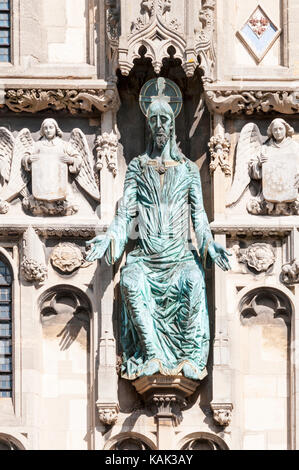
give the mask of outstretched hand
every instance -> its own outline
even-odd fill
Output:
[[[101,259],[104,255],[110,243],[110,238],[105,235],[100,235],[87,242],[86,243],[87,246],[93,245],[87,255],[86,258],[87,261],[94,261],[97,259]]]
[[[231,269],[231,268],[228,257],[233,255],[224,249],[220,244],[214,241],[212,241],[209,246],[208,248],[208,252],[214,263],[215,262],[222,270],[227,271]]]

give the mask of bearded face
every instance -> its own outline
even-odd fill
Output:
[[[163,109],[159,110],[160,109],[155,109],[149,114],[148,119],[149,125],[152,135],[154,141],[156,146],[159,150],[163,150],[163,149],[169,140],[171,135],[171,131],[173,127],[171,115],[167,114]]]

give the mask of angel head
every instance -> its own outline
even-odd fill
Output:
[[[269,138],[273,138],[276,142],[280,143],[281,142],[287,137],[292,137],[294,133],[294,129],[283,119],[279,118],[275,118],[271,123],[267,130],[267,134]]]
[[[51,118],[46,118],[42,123],[40,131],[41,138],[46,138],[47,140],[51,140],[55,138],[55,137],[59,137],[62,138],[63,134],[56,121],[57,120],[55,120]]]

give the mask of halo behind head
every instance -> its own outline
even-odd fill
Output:
[[[147,116],[147,112],[149,107],[153,102],[158,101],[166,102],[171,108],[173,112],[175,118],[178,116],[182,108],[182,95],[180,90],[178,86],[171,80],[160,77],[161,78],[149,80],[142,88],[140,94],[139,101],[140,107],[144,115]]]

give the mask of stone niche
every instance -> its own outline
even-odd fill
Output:
[[[291,398],[290,391],[290,373],[291,369],[290,346],[292,308],[289,300],[285,294],[277,289],[265,287],[252,290],[243,297],[240,303],[240,322],[239,331],[240,335],[239,364],[239,386],[243,393],[243,400],[240,401],[239,418],[243,423],[243,449],[250,449],[287,450],[291,444],[289,439]]]
[[[71,448],[85,450],[89,449],[89,441],[90,417],[91,411],[88,405],[90,391],[92,387],[91,380],[90,351],[90,322],[91,308],[89,300],[83,292],[70,286],[61,285],[47,291],[42,296],[40,303],[42,334],[42,402],[41,407],[42,413],[41,448],[50,449],[62,449]]]

